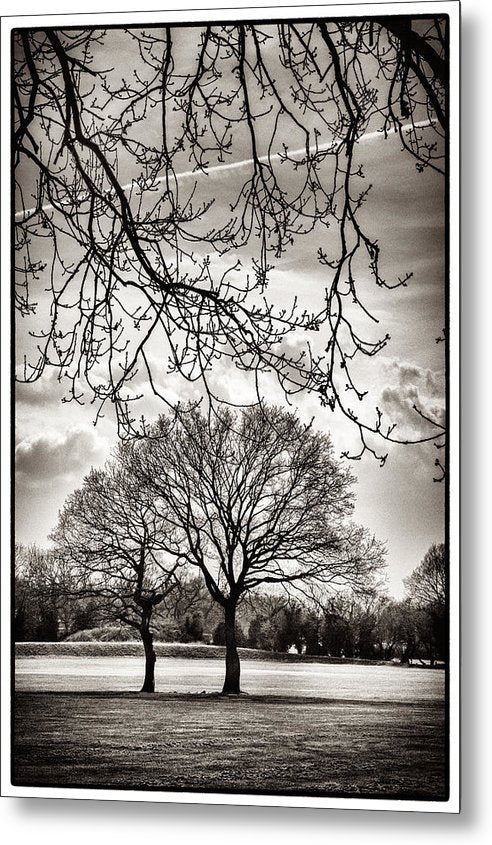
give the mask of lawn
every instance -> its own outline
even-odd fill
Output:
[[[250,694],[289,695],[349,700],[403,702],[444,701],[444,671],[386,665],[333,664],[297,661],[288,663],[254,659],[241,659],[241,687]],[[110,650],[98,656],[89,657],[75,649],[69,656],[62,651],[34,657],[16,657],[16,691],[83,692],[99,691],[116,692],[138,691],[142,684],[144,665],[143,656],[113,656]],[[220,691],[224,676],[224,659],[158,656],[156,666],[156,691],[171,693],[210,693]]]

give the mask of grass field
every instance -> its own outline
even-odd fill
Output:
[[[250,694],[234,699],[218,697],[223,671],[222,662],[212,659],[159,658],[157,664],[157,694],[145,697],[135,692],[141,681],[142,661],[134,657],[73,657],[52,656],[18,658],[16,669],[14,782],[20,784],[171,790],[234,791],[436,799],[445,798],[445,727],[443,697],[444,672],[399,667],[316,664],[276,664],[269,661],[242,661],[242,687]]]

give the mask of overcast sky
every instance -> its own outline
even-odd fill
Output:
[[[376,136],[372,133],[359,143],[358,158],[364,162],[367,182],[374,185],[361,215],[370,235],[378,239],[381,248],[383,275],[389,280],[411,270],[414,275],[406,288],[383,292],[369,281],[364,290],[365,300],[380,321],[376,329],[365,326],[366,331],[392,337],[383,353],[365,363],[358,372],[374,408],[377,404],[405,433],[416,433],[419,424],[411,410],[414,403],[436,418],[443,419],[445,385],[443,344],[434,342],[444,326],[444,242],[443,177],[429,170],[419,174],[411,157],[401,152],[399,138]],[[66,496],[79,485],[90,467],[103,464],[116,440],[116,428],[110,410],[94,428],[94,406],[60,403],[65,391],[56,381],[56,373],[48,370],[36,384],[17,386],[15,454],[16,478],[16,541],[44,546]],[[403,580],[420,561],[431,543],[444,541],[444,485],[433,482],[435,447],[430,446],[392,447],[383,469],[369,456],[351,466],[358,477],[356,519],[388,545],[388,591],[397,598],[403,596]],[[271,275],[268,298],[283,305],[287,295],[299,294],[302,303],[314,310],[322,300],[327,278],[315,255],[321,238],[318,231],[297,240]],[[316,428],[331,432],[337,455],[345,448],[358,447],[348,421],[320,407],[316,396],[297,396],[295,405],[304,419],[315,417]],[[203,175],[219,216],[226,213],[241,175],[240,159],[235,160],[236,167]],[[211,377],[228,399],[248,397],[248,378],[220,361]],[[152,351],[157,374],[168,395],[177,399],[200,395],[198,386],[185,385],[177,376],[166,376],[156,348]],[[139,385],[145,395],[138,410],[152,420],[162,409],[158,401],[150,396],[141,375]],[[269,399],[283,401],[276,387],[265,378],[262,390]],[[25,321],[18,320],[17,340],[20,353],[26,344]],[[321,245],[329,249],[331,236],[326,235]]]

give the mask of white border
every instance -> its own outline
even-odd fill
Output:
[[[38,26],[40,15],[2,16],[1,38],[2,72],[1,82],[2,114],[1,210],[2,258],[1,264],[2,292],[2,331],[0,348],[2,372],[1,512],[2,524],[1,550],[3,563],[1,574],[2,646],[2,725],[1,792],[2,796],[89,799],[136,802],[141,801],[203,804],[372,810],[396,810],[410,812],[459,813],[459,449],[459,62],[459,27],[460,9],[457,0],[451,2],[340,4],[300,6],[291,5],[206,8],[175,8],[167,11],[91,12],[82,13],[42,14],[43,26],[68,26],[68,14],[72,25],[100,24],[102,15],[106,23],[154,22],[162,20],[181,23],[205,20],[247,20],[260,17],[275,19],[302,17],[343,16],[382,14],[397,14],[440,13],[450,15],[450,175],[449,232],[450,242],[449,345],[450,393],[449,472],[451,487],[449,498],[450,604],[451,627],[450,636],[450,796],[447,802],[346,798],[324,798],[206,793],[129,791],[123,790],[55,788],[13,786],[10,782],[10,568],[10,412],[11,408],[9,364],[10,356],[10,304],[6,292],[10,275],[10,250],[6,247],[10,242],[10,68],[10,33],[14,27]],[[134,6],[131,2],[120,1],[117,7]],[[180,0],[174,0],[173,6],[180,7]],[[113,6],[112,0],[107,0],[105,7]]]

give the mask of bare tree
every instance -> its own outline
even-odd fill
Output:
[[[126,463],[125,445],[122,443],[104,470],[91,470],[80,489],[70,494],[59,516],[58,524],[51,537],[55,542],[57,556],[71,566],[71,595],[96,597],[102,601],[106,618],[131,626],[141,637],[145,653],[145,675],[141,692],[154,692],[156,656],[153,643],[153,612],[177,586],[176,570],[179,564],[164,557],[163,522],[139,488],[138,482]]]
[[[404,582],[409,598],[419,607],[431,605],[444,609],[446,601],[447,581],[447,558],[445,544],[432,544],[421,562]]]
[[[261,374],[273,373],[288,397],[304,389],[316,393],[322,404],[345,415],[359,434],[361,450],[349,456],[358,459],[368,450],[384,464],[384,442],[409,442],[379,410],[365,407],[366,388],[357,384],[356,363],[383,350],[390,336],[361,336],[358,317],[377,323],[364,301],[360,281],[368,275],[379,288],[406,286],[412,270],[386,281],[380,268],[380,241],[362,227],[360,211],[369,198],[358,142],[367,130],[398,134],[405,154],[413,156],[419,169],[444,170],[447,117],[447,18],[398,16],[361,19],[327,19],[302,22],[213,24],[185,29],[164,24],[127,29],[21,29],[15,33],[14,84],[16,303],[31,331],[32,344],[25,347],[18,377],[31,383],[49,366],[69,388],[64,400],[82,402],[88,393],[100,415],[108,402],[114,405],[121,434],[140,429],[132,407],[140,395],[137,376],[141,371],[155,394],[174,404],[165,381],[171,372],[200,383],[211,404],[217,398],[209,375],[218,357],[252,373],[262,400]],[[306,233],[314,234],[326,280],[323,308],[304,311],[294,296],[277,308],[268,296],[269,273]],[[242,174],[227,214],[219,211],[210,175],[240,164]],[[444,427],[415,408],[415,419],[423,426],[413,440],[443,446]],[[324,246],[328,228],[335,233],[328,252]]]
[[[236,641],[236,612],[242,597],[264,584],[294,588],[302,594],[309,584],[331,585],[367,583],[382,565],[384,550],[365,530],[348,521],[354,505],[353,477],[334,460],[329,437],[312,431],[311,427],[301,424],[294,414],[275,408],[250,408],[235,416],[232,411],[211,420],[194,409],[185,414],[160,418],[147,441],[131,442],[127,454],[154,496],[157,513],[166,521],[166,550],[202,574],[211,596],[224,610],[226,647],[226,669],[223,694],[240,693],[240,667]]]
[[[448,576],[448,558],[445,544],[432,544],[421,562],[404,581],[409,602],[421,615],[421,622],[422,636],[427,642],[430,661],[433,666],[437,655],[447,661],[449,649],[448,607],[447,602]]]
[[[13,627],[15,640],[31,640],[54,641],[58,639],[59,620],[62,613],[61,595],[58,586],[61,574],[55,557],[51,553],[32,545],[15,544],[14,553],[14,602]]]
[[[70,565],[51,550],[42,549],[33,544],[28,545],[16,544],[14,551],[14,604],[13,623],[15,640],[54,641],[61,639],[79,630],[84,621],[95,616],[95,608],[89,600],[78,601],[73,594],[74,585]]]

